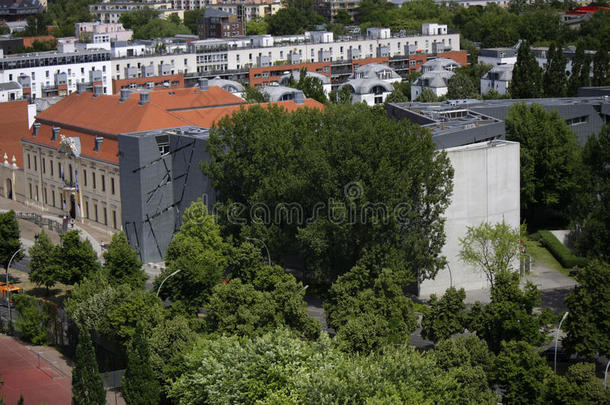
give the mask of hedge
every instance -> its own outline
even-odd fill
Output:
[[[549,251],[559,262],[564,268],[583,267],[587,264],[587,260],[584,258],[578,257],[573,254],[571,250],[561,243],[550,231],[544,230],[540,230],[538,233],[543,244]]]

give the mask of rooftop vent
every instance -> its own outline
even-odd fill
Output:
[[[33,124],[33,129],[34,127],[33,133],[33,137],[36,137],[40,128],[41,124],[37,122]]]
[[[301,105],[305,103],[305,96],[303,92],[301,91],[297,91],[299,92],[295,92],[294,99],[295,104],[301,104]]]
[[[52,139],[50,140],[54,141],[56,140],[58,135],[59,135],[60,129],[60,127],[53,127],[52,130]]]
[[[77,94],[79,94],[83,93],[87,91],[85,83],[82,83],[78,82],[77,85]]]
[[[103,86],[101,85],[94,85],[93,90],[93,95],[94,97],[98,97],[99,95],[103,94]]]
[[[139,104],[142,105],[143,105],[150,102],[150,94],[146,92],[141,92],[140,95],[140,100]]]
[[[130,90],[126,88],[124,88],[120,90],[120,102],[123,102],[130,98]]]
[[[208,79],[204,78],[199,78],[199,87],[200,91],[206,91],[209,89],[208,84]]]
[[[94,150],[95,152],[99,152],[100,149],[103,141],[103,137],[101,136],[96,136],[95,139],[95,143]]]

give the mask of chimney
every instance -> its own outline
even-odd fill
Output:
[[[33,124],[33,128],[34,128],[32,137],[36,137],[40,128],[41,124],[37,122]]]
[[[199,87],[200,91],[206,91],[209,89],[208,84],[208,79],[204,78],[199,78]]]
[[[103,86],[101,85],[94,85],[93,90],[93,95],[94,97],[98,97],[99,95],[103,94]]]
[[[78,82],[77,85],[77,94],[80,94],[86,92],[86,85],[87,84]]]
[[[96,136],[95,139],[95,143],[94,150],[95,152],[99,152],[100,149],[103,141],[103,137],[101,136]]]
[[[141,92],[140,95],[140,100],[139,104],[142,105],[143,105],[150,102],[150,94],[146,92]]]
[[[60,127],[53,127],[52,130],[52,139],[50,140],[54,141],[56,140],[58,135],[59,135],[60,129]]]
[[[303,92],[301,91],[297,91],[296,93],[295,91],[294,100],[295,104],[300,104],[300,105],[304,104],[305,100],[305,97]]]
[[[122,88],[120,91],[120,102],[123,102],[130,98],[130,90],[127,88]]]

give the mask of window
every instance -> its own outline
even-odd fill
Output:
[[[31,160],[29,152],[27,155],[27,161],[28,169],[31,169]]]
[[[105,175],[101,175],[101,183],[102,191],[103,191],[107,190],[105,188]]]
[[[42,167],[42,173],[45,174],[46,172],[46,162],[45,158],[42,158],[41,167],[42,165],[41,169]]]
[[[52,199],[52,206],[54,207],[56,206],[55,201],[55,191],[53,190],[51,191]]]
[[[53,176],[54,174],[54,169],[53,162],[51,159],[49,162],[50,172],[50,176]]]
[[[45,187],[43,187],[43,200],[44,204],[48,204],[47,193],[47,188]]]
[[[87,172],[85,168],[83,171],[84,186],[86,187],[87,185]]]
[[[39,188],[37,184],[36,187],[36,201],[39,201]]]
[[[114,209],[112,212],[113,224],[113,228],[117,228],[116,212]]]
[[[94,204],[94,211],[95,217],[95,221],[98,222],[98,213],[97,204]]]
[[[112,177],[110,178],[111,182],[111,192],[114,196],[115,192],[115,184],[114,177]]]
[[[106,225],[108,224],[107,219],[107,208],[105,207],[103,208],[104,220],[104,224]]]
[[[31,200],[33,195],[32,192],[32,185],[31,183],[27,184],[29,185],[29,197]]]
[[[89,206],[89,205],[88,201],[85,201],[85,215],[87,219],[90,219]]]
[[[95,191],[96,187],[96,177],[95,172],[92,172],[92,187]]]
[[[47,70],[45,73],[45,77],[48,78],[50,77],[50,72]]]
[[[58,177],[61,178],[62,167],[60,162],[58,162]]]

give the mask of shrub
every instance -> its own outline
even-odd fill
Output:
[[[587,264],[587,260],[584,258],[578,257],[573,254],[571,250],[561,243],[550,231],[540,230],[538,233],[543,244],[549,251],[560,263],[564,268],[571,268],[576,266],[583,267]]]
[[[20,317],[16,322],[16,329],[20,334],[20,338],[25,341],[37,345],[41,345],[47,343],[47,327],[49,320],[48,314],[41,309],[35,299],[29,296],[23,295],[15,295],[14,298],[16,310],[20,313]]]

